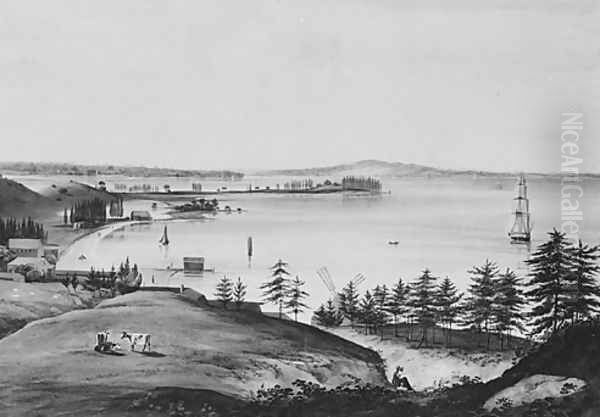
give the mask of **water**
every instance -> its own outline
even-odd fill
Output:
[[[224,274],[236,280],[239,275],[249,286],[248,298],[259,299],[259,285],[269,277],[269,267],[280,258],[288,262],[290,272],[307,282],[306,288],[310,295],[307,304],[314,309],[331,295],[316,273],[317,268],[327,266],[338,289],[360,271],[368,278],[361,286],[362,291],[380,284],[393,285],[399,277],[411,281],[426,267],[439,277],[450,276],[460,289],[466,289],[469,280],[467,270],[489,258],[524,275],[527,270],[523,262],[529,254],[526,246],[510,244],[507,237],[514,186],[512,180],[453,178],[429,180],[386,180],[384,184],[392,193],[384,196],[328,195],[225,195],[220,198],[221,206],[242,207],[245,213],[220,214],[205,220],[168,221],[158,220],[150,224],[125,225],[121,230],[91,236],[78,242],[61,259],[59,267],[86,269],[90,266],[107,269],[118,264],[127,256],[141,266],[147,284],[153,273],[158,284],[185,285],[199,290],[211,297],[217,280]],[[560,182],[547,180],[529,180],[529,189],[534,225],[533,246],[541,242],[552,228],[560,226]],[[585,219],[580,236],[587,242],[598,244],[600,236],[600,183],[586,182],[581,202]],[[153,269],[181,268],[183,256],[204,256],[208,267],[216,272],[193,277]],[[237,183],[204,183],[209,188],[225,185],[231,188],[247,188],[248,183],[275,186],[282,178],[250,178]],[[173,188],[185,188],[191,179],[156,179],[162,183],[171,183]],[[168,248],[159,247],[158,242],[166,223],[171,243]],[[126,202],[126,212],[133,208],[150,209],[151,201]],[[254,239],[254,255],[249,267],[246,246],[249,235]],[[388,240],[399,240],[398,246],[389,245]],[[77,258],[83,253],[88,259],[84,262]],[[163,210],[160,206],[156,213],[160,219]],[[265,306],[265,310],[274,310],[276,306]],[[19,179],[27,184],[26,177]]]

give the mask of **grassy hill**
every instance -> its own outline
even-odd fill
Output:
[[[40,210],[45,206],[52,204],[52,201],[19,183],[9,179],[0,177],[0,216],[17,216],[21,217],[25,215],[34,214]]]
[[[38,319],[57,315],[69,311],[88,307],[93,304],[92,296],[89,292],[80,290],[75,293],[71,293],[60,283],[53,282],[49,283],[28,283],[0,280],[0,338],[12,332],[21,328],[27,323]]]
[[[377,353],[307,325],[270,318],[258,313],[227,311],[196,305],[174,293],[141,291],[103,302],[94,309],[74,311],[55,317],[37,321],[0,341],[0,386],[11,388],[0,392],[0,404],[10,405],[10,415],[33,415],[44,412],[54,415],[70,410],[76,415],[117,415],[111,399],[161,387],[177,387],[216,392],[238,398],[247,398],[264,384],[288,386],[297,378],[333,387],[350,380],[355,376],[376,384],[386,384],[381,361]],[[110,356],[93,351],[96,332],[105,328],[113,329],[113,338],[118,338],[121,330],[152,333],[152,354],[145,354],[128,351],[128,345],[123,342],[123,356]],[[104,401],[110,402],[106,411],[98,410]]]
[[[72,180],[65,183],[57,183],[47,187],[40,191],[41,195],[61,205],[66,207],[77,201],[90,200],[96,198],[109,201],[115,198],[110,192],[99,190],[86,184],[80,183]]]

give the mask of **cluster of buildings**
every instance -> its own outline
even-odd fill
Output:
[[[9,255],[2,258],[11,260],[4,266],[5,271],[0,273],[0,278],[18,281],[24,281],[27,279],[43,279],[53,275],[55,270],[55,266],[59,256],[59,246],[54,244],[45,244],[39,239],[10,238],[7,246],[0,246],[0,252]]]

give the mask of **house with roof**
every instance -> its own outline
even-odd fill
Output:
[[[27,274],[27,272],[34,271],[38,273],[42,276],[46,276],[52,273],[54,266],[45,259],[40,257],[39,258],[25,257],[18,257],[8,263],[7,268],[7,273],[16,273]]]
[[[148,211],[140,210],[133,210],[130,215],[130,219],[134,221],[148,221],[152,220],[152,217]]]
[[[17,257],[32,258],[38,258],[43,256],[43,252],[44,248],[42,243],[40,239],[11,238],[8,242],[9,249],[15,253]]]

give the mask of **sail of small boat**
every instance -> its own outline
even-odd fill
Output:
[[[529,201],[527,195],[527,183],[524,175],[521,175],[517,184],[517,195],[515,198],[514,222],[510,231],[509,236],[512,242],[516,243],[525,242],[529,242],[531,238],[531,227],[529,205]]]
[[[248,260],[250,266],[252,255],[253,257],[253,242],[252,237],[248,237],[247,244],[247,248]]]
[[[165,226],[164,229],[163,234],[160,240],[159,239],[159,243],[166,246],[167,245],[169,245],[169,241],[167,231],[167,226]]]

